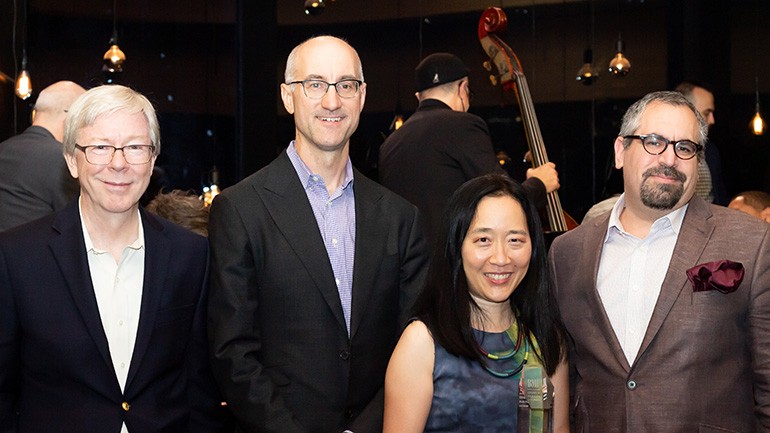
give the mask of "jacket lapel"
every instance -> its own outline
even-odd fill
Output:
[[[317,288],[334,314],[343,330],[347,333],[342,307],[333,272],[316,220],[306,194],[285,151],[269,166],[268,176],[264,186],[255,185],[256,192],[262,197],[268,212],[296,255],[302,263]]]
[[[166,275],[172,252],[168,242],[164,242],[163,226],[152,216],[144,211],[140,210],[143,225],[145,249],[144,270],[140,316],[136,337],[135,344],[125,388],[127,391],[136,374],[149,346],[162,295],[167,287],[161,283],[166,280]]]
[[[60,234],[49,242],[49,246],[59,267],[77,308],[87,329],[110,371],[114,371],[110,354],[108,342],[103,328],[90,274],[87,255],[78,208],[78,200],[74,200],[55,218],[52,228]]]
[[[354,169],[354,187],[356,214],[356,233],[354,267],[352,290],[351,323],[350,335],[352,339],[356,332],[366,310],[371,290],[375,285],[376,270],[383,257],[384,245],[387,239],[386,232],[387,226],[380,220],[384,216],[384,211],[380,206],[382,194],[374,188],[370,180],[365,178],[360,172]]]
[[[714,223],[710,218],[712,214],[705,201],[697,197],[692,197],[683,221],[667,272],[661,287],[660,293],[644,338],[637,357],[639,359],[655,337],[682,291],[687,286],[688,280],[686,274],[686,270],[696,265],[704,250],[714,230]]]

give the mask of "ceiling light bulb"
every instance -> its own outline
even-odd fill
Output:
[[[325,0],[305,0],[304,6],[304,10],[305,14],[309,15],[314,16],[321,14],[324,10],[326,5],[325,4]]]
[[[609,71],[615,76],[623,77],[627,75],[630,71],[631,65],[630,61],[623,55],[623,43],[621,39],[619,39],[616,44],[617,53],[614,58],[610,62],[609,67]]]
[[[32,92],[32,88],[30,76],[26,69],[22,69],[22,70],[16,80],[15,93],[20,99],[25,100],[31,96]]]
[[[587,86],[592,84],[594,80],[598,78],[598,74],[594,68],[592,62],[593,61],[592,50],[587,48],[584,52],[584,63],[577,73],[576,80]]]
[[[757,110],[754,116],[749,125],[751,132],[755,135],[759,136],[764,134],[765,122],[761,116],[761,115],[759,110],[757,106]]]
[[[122,64],[126,61],[126,56],[116,43],[113,43],[104,55],[103,58],[104,63],[103,70],[111,72],[122,72]]]

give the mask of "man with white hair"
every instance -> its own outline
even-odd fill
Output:
[[[144,96],[127,87],[114,85],[92,88],[71,105],[63,140],[64,156],[71,175],[79,180],[80,195],[61,210],[16,229],[0,233],[0,432],[27,433],[221,433],[221,402],[210,371],[205,333],[206,277],[208,270],[208,245],[205,238],[142,210],[137,202],[147,187],[160,147],[159,127],[154,108]]]

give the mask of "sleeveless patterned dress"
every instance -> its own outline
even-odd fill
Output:
[[[441,346],[435,343],[435,361],[433,374],[434,388],[433,400],[424,432],[470,433],[516,432],[517,424],[518,388],[521,372],[509,377],[497,377],[485,369],[479,362],[450,354]],[[503,352],[512,348],[513,344],[506,332],[492,333],[474,330],[474,336],[487,353]],[[489,359],[487,366],[494,371],[501,372],[513,369],[522,363],[525,351],[523,342],[522,347],[511,359],[496,361]],[[533,348],[529,348],[528,364],[538,361]]]

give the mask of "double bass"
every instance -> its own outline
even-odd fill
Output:
[[[532,163],[535,168],[549,162],[535,111],[533,102],[521,64],[518,58],[511,48],[495,33],[504,32],[507,27],[507,17],[502,9],[495,7],[490,7],[482,14],[478,27],[478,37],[483,48],[490,60],[483,65],[491,72],[493,64],[498,73],[497,80],[504,90],[511,90],[515,92],[521,111],[525,133],[529,149],[532,155]],[[546,214],[547,218],[545,232],[561,233],[575,228],[578,224],[568,215],[563,211],[557,190],[547,194]]]

